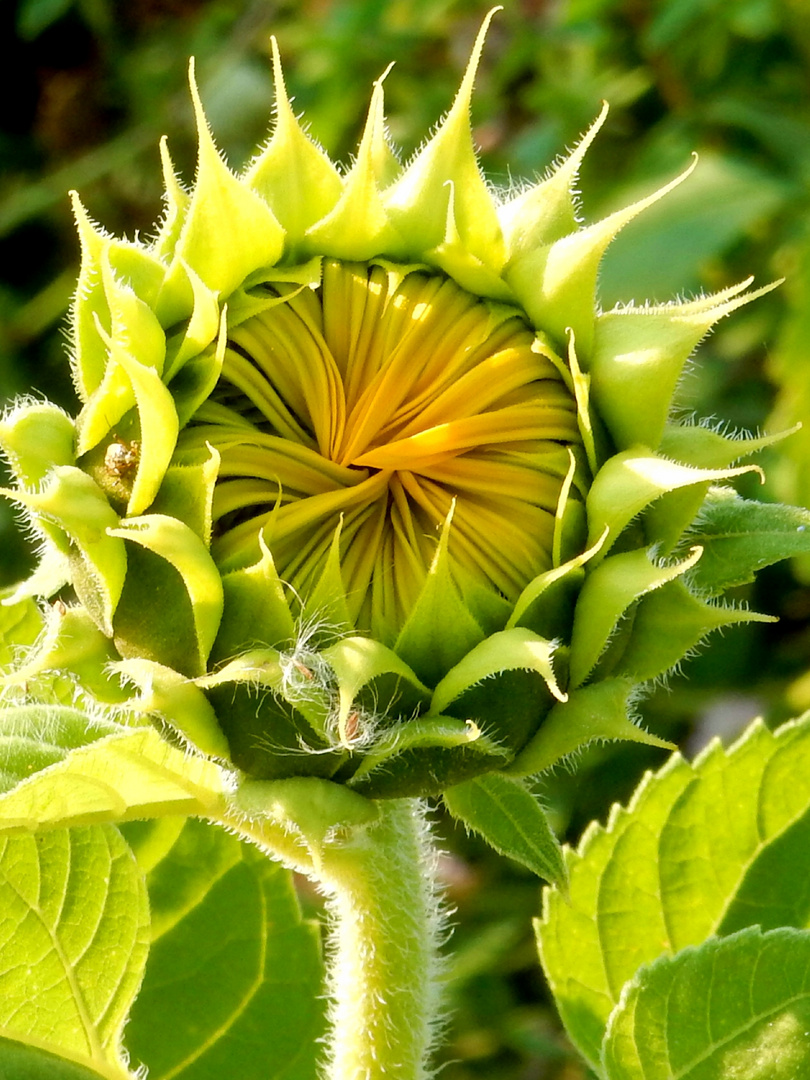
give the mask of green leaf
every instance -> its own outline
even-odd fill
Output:
[[[93,1069],[108,1080],[129,1078],[120,1039],[131,1003],[140,985],[148,947],[148,904],[143,880],[130,850],[114,827],[101,827],[54,831],[46,836],[5,837],[0,842],[0,910],[4,911],[0,939],[0,1035],[21,1045],[48,1052]],[[0,1066],[18,1056],[17,1047],[0,1044]],[[46,1075],[62,1076],[58,1070]]]
[[[806,1075],[810,1061],[807,1033],[810,1022],[810,933],[784,928],[763,934],[757,926],[724,939],[714,939],[646,966],[626,989],[618,1009],[612,1014],[604,1047],[604,1075],[609,1080],[766,1080],[795,1080]]]
[[[538,934],[543,963],[569,1034],[596,1070],[605,1026],[625,987],[642,965],[718,934],[760,922],[773,926],[781,919],[810,927],[810,905],[802,899],[810,870],[810,846],[801,842],[810,822],[810,714],[771,733],[757,721],[728,752],[715,741],[691,766],[676,754],[658,774],[646,776],[628,809],[614,808],[606,829],[594,824],[586,831],[577,853],[567,852],[570,879],[569,898],[548,889]]]
[[[318,928],[302,920],[289,873],[250,846],[203,822],[191,820],[181,824],[169,820],[126,827],[146,876],[154,922],[153,943],[144,981],[127,1028],[127,1045],[134,1060],[148,1065],[150,1080],[217,1080],[231,1076],[244,1080],[310,1080],[315,1074],[323,1023],[322,976]]]
[[[802,508],[744,500],[727,490],[716,490],[709,495],[696,522],[687,537],[690,544],[700,544],[705,551],[689,580],[697,590],[705,594],[716,595],[732,587],[753,581],[757,570],[786,558],[810,552],[810,511]]]
[[[94,1069],[90,1069],[81,1064],[59,1057],[39,1048],[0,1037],[0,1076],[15,1080],[96,1080],[102,1075]],[[129,1075],[122,1072],[104,1073],[105,1080],[129,1080]]]
[[[478,833],[498,852],[517,861],[539,876],[565,889],[566,872],[559,844],[552,832],[542,808],[537,799],[521,781],[493,773],[448,788],[443,793],[444,802],[451,814],[468,828]]]
[[[4,733],[0,741],[6,783],[23,773],[28,777],[0,797],[0,832],[42,829],[102,822],[114,822],[170,814],[211,814],[219,808],[222,796],[221,770],[211,762],[168,745],[152,727],[130,729],[96,723],[75,710],[53,707],[26,707],[4,713]],[[35,746],[44,733],[46,737],[43,747]],[[26,754],[33,748],[32,756],[26,760]]]
[[[6,792],[43,769],[62,761],[70,751],[78,747],[89,745],[107,736],[122,731],[117,725],[92,719],[85,713],[77,709],[55,705],[28,705],[4,708],[0,714],[1,731],[0,742],[0,792]]]

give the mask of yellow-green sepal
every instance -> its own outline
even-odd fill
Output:
[[[136,367],[151,370],[159,383],[165,359],[166,341],[164,332],[152,309],[129,287],[115,276],[106,251],[101,258],[101,273],[109,316],[109,331],[97,313],[93,314],[97,339],[105,345],[106,355],[103,377],[84,407],[77,422],[77,455],[81,456],[101,441],[104,437],[138,401],[138,387],[133,380],[132,369]]]
[[[539,575],[528,584],[518,598],[507,623],[507,628],[522,626],[549,640],[558,639],[569,640],[576,600],[585,577],[585,565],[597,554],[607,537],[607,529],[595,544],[565,563]]]
[[[159,490],[151,506],[151,513],[167,515],[176,518],[191,529],[207,547],[210,543],[212,530],[212,511],[214,491],[219,469],[220,453],[213,447],[209,445],[204,448],[188,451],[180,457],[176,457],[163,476]]]
[[[520,777],[540,774],[592,742],[618,740],[635,742],[674,750],[674,745],[646,732],[631,721],[630,714],[637,689],[635,680],[628,678],[612,678],[572,691],[567,701],[554,705],[535,735],[519,755],[503,771],[511,776]]]
[[[383,252],[387,255],[418,260],[442,243],[445,237],[450,189],[447,182],[452,183],[455,194],[454,218],[460,240],[471,254],[497,273],[505,260],[505,247],[493,200],[481,173],[474,150],[469,114],[473,84],[485,37],[493,11],[481,27],[465,74],[453,105],[436,132],[401,175],[385,192],[385,206],[394,226],[403,238],[403,249]]]
[[[173,378],[171,384],[171,394],[176,412],[179,427],[183,428],[200,407],[208,400],[219,379],[222,370],[227,342],[228,323],[227,318],[227,309],[223,309],[220,315],[219,331],[215,341],[200,353],[185,362]]]
[[[583,158],[608,115],[608,105],[604,102],[600,114],[571,154],[544,180],[502,204],[497,211],[506,244],[507,264],[514,262],[529,252],[548,245],[575,231],[578,226],[577,207],[572,193]]]
[[[202,690],[191,680],[170,668],[146,659],[139,658],[119,661],[112,666],[113,670],[138,687],[140,695],[128,702],[128,707],[135,712],[158,717],[181,735],[186,741],[203,754],[227,760],[230,756],[228,743],[218,723],[216,713]]]
[[[351,261],[364,261],[402,245],[402,241],[387,212],[380,189],[378,166],[380,147],[385,145],[382,78],[376,82],[366,124],[353,167],[343,182],[342,193],[333,208],[306,231],[306,243],[308,250],[328,253],[334,257]]]
[[[3,491],[6,496],[22,505],[36,516],[56,525],[70,541],[68,556],[72,572],[72,581],[77,594],[103,632],[112,637],[112,621],[126,576],[127,561],[123,543],[108,530],[118,525],[119,519],[96,482],[81,470],[72,466],[59,466],[51,470],[40,492]]]
[[[163,325],[170,326],[188,317],[193,307],[193,290],[183,266],[189,266],[208,287],[225,299],[251,273],[260,267],[275,265],[284,250],[284,231],[264,199],[235,176],[224,163],[213,141],[198,93],[192,64],[190,68],[190,84],[198,131],[198,160],[196,181],[176,244],[171,265],[158,304],[158,311]]]
[[[127,613],[130,633],[138,628],[131,646],[122,638],[123,630],[120,617],[116,624],[116,638],[124,643],[124,656],[145,655],[160,662],[164,651],[158,644],[162,636],[164,645],[173,656],[181,648],[186,662],[169,664],[187,675],[199,675],[205,671],[207,659],[216,637],[223,610],[223,590],[219,572],[202,540],[193,530],[175,518],[159,513],[123,520],[118,527],[108,530],[110,536],[143,548],[168,566],[162,569],[159,562],[152,583],[157,591],[161,589],[161,568],[170,578],[172,570],[179,576],[190,607],[193,633],[189,639],[179,642],[172,640],[178,628],[156,623],[152,606],[155,597],[132,575],[127,583]],[[132,653],[138,639],[157,643],[152,653]],[[164,603],[160,608],[165,623],[171,614]]]
[[[702,424],[698,425],[670,423],[664,427],[659,450],[661,454],[684,464],[700,468],[715,469],[726,468],[741,459],[773,445],[797,432],[800,424],[782,432],[756,437],[745,434],[727,435]]]
[[[228,300],[228,326],[229,332],[242,323],[271,308],[288,303],[295,296],[306,288],[316,289],[321,284],[323,259],[319,256],[315,256],[305,262],[283,267],[262,268],[247,278]],[[292,285],[294,289],[284,291],[284,286]],[[276,295],[277,289],[281,289],[281,295]]]
[[[343,521],[342,516],[330,542],[329,552],[323,565],[323,570],[308,592],[305,607],[307,617],[313,619],[317,637],[353,626],[354,620],[351,615],[341,570],[340,543]]]
[[[435,687],[444,674],[486,637],[485,633],[473,615],[453,577],[448,549],[452,517],[452,510],[445,522],[438,547],[422,590],[397,639],[394,649],[416,673],[424,684]]]
[[[295,623],[269,548],[260,535],[259,540],[261,555],[257,562],[248,567],[232,571],[222,576],[224,603],[223,615],[212,652],[212,660],[216,663],[236,656],[248,649],[263,645],[278,647],[292,646],[295,638]]]
[[[596,557],[596,561],[603,557],[626,526],[639,514],[663,495],[695,485],[701,485],[759,470],[756,466],[721,469],[700,469],[686,466],[652,454],[644,446],[619,453],[607,461],[597,474],[587,498],[589,530],[588,544],[593,545],[607,528],[609,533],[606,543]]]
[[[588,369],[592,377],[592,388],[597,407],[619,450],[624,450],[638,444],[658,449],[671,408],[673,394],[686,361],[700,340],[720,318],[773,288],[769,286],[741,296],[750,283],[749,279],[712,296],[689,302],[639,308],[627,307],[597,315]]]
[[[531,671],[540,676],[552,696],[559,701],[565,700],[566,696],[558,685],[552,662],[552,658],[555,650],[554,643],[522,627],[513,627],[491,635],[471,650],[437,685],[431,700],[431,712],[441,714],[457,699],[479,683],[508,671]]]
[[[149,307],[153,305],[166,273],[166,266],[142,245],[111,238],[93,224],[74,191],[71,196],[81,247],[81,264],[72,319],[72,348],[71,362],[77,391],[83,401],[87,401],[101,384],[107,369],[107,344],[97,333],[99,324],[107,334],[112,331],[112,321],[104,269],[105,265]]]
[[[701,547],[695,547],[686,558],[671,565],[659,565],[651,560],[655,550],[640,549],[608,557],[587,576],[577,601],[570,647],[570,686],[575,689],[583,684],[596,666],[626,612],[643,596],[686,572],[696,564],[702,553]]]
[[[73,464],[75,435],[73,420],[58,407],[47,402],[23,402],[14,407],[0,419],[0,443],[16,480],[23,488],[34,489],[39,485],[54,466],[68,466]]]
[[[458,751],[469,751],[479,758],[474,771],[481,772],[481,756],[491,757],[493,767],[511,755],[473,721],[437,715],[430,715],[419,719],[402,722],[380,732],[348,783],[351,788],[371,797],[405,797],[416,792],[438,793],[454,781],[445,775],[448,768],[452,776],[454,759]]]
[[[425,254],[426,260],[443,270],[463,288],[475,295],[513,304],[515,299],[511,290],[504,282],[500,272],[500,258],[494,263],[486,262],[468,249],[457,222],[455,185],[448,180],[449,189],[444,236],[441,243]]]
[[[170,260],[178,239],[189,203],[189,195],[178,179],[169,151],[167,136],[160,138],[160,152],[164,183],[164,211],[159,231],[152,246],[152,253],[166,265]]]
[[[47,610],[42,636],[26,656],[24,662],[0,678],[0,686],[27,686],[44,674],[63,673],[73,678],[99,701],[116,704],[124,701],[127,695],[116,678],[111,676],[110,665],[118,658],[110,640],[96,625],[85,608],[57,603]]]
[[[183,265],[184,270],[192,290],[192,308],[190,316],[184,327],[171,335],[167,341],[164,371],[164,379],[167,383],[171,381],[188,361],[197,356],[215,340],[220,329],[221,316],[218,293],[207,286],[189,265]]]
[[[326,154],[305,134],[296,118],[287,94],[276,37],[271,37],[276,103],[276,121],[272,136],[265,148],[249,165],[244,176],[245,182],[273,209],[274,215],[285,232],[288,252],[299,247],[307,230],[318,221],[327,216],[341,197],[343,186],[339,173]]]
[[[687,170],[674,180],[647,197],[589,226],[577,229],[566,236],[514,258],[504,271],[504,278],[536,326],[541,326],[560,344],[572,331],[583,355],[589,357],[593,345],[596,304],[596,289],[599,264],[608,245],[627,223],[687,178],[694,167],[694,162]]]
[[[38,604],[30,597],[17,601],[13,600],[13,589],[0,590],[0,669],[10,667],[14,662],[19,663],[21,651],[30,649],[44,629],[45,617]]]
[[[244,772],[255,779],[267,780],[309,775],[329,777],[334,774],[347,755],[337,746],[329,730],[333,704],[331,687],[323,678],[324,665],[317,654],[298,651],[282,653],[275,649],[260,648],[243,653],[211,674],[195,679],[196,685],[203,689],[217,714],[220,726],[228,740],[231,761]]]
[[[54,543],[49,535],[44,535],[39,548],[39,561],[33,573],[14,587],[2,601],[3,605],[12,605],[34,597],[49,598],[70,581],[71,574],[69,557],[67,551],[69,543],[62,533],[63,544]]]
[[[682,581],[678,579],[667,583],[641,599],[635,611],[631,633],[620,659],[613,666],[612,675],[629,677],[638,682],[654,679],[672,669],[702,641],[712,630],[747,622],[777,622],[776,618],[749,610],[716,603],[712,604],[693,595]]]
[[[348,724],[352,708],[360,692],[385,676],[390,676],[394,683],[386,697],[396,697],[400,714],[407,713],[409,707],[401,699],[402,682],[406,683],[410,690],[409,698],[415,698],[414,705],[430,700],[430,692],[398,655],[378,641],[360,636],[344,638],[322,650],[321,655],[330,666],[337,682],[338,696],[337,732],[340,743],[347,749],[352,749],[353,736]]]
[[[791,431],[758,437],[723,435],[707,427],[672,423],[665,427],[661,443],[661,453],[683,465],[710,470],[725,470],[737,461],[769,446],[790,435]],[[684,532],[694,521],[712,484],[712,479],[675,489],[663,495],[648,506],[644,515],[644,530],[648,543],[657,543],[661,554],[666,554],[674,548]]]

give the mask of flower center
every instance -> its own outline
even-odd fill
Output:
[[[280,284],[271,289],[282,300],[232,329],[219,385],[186,434],[186,442],[215,445],[222,459],[214,500],[214,558],[225,569],[257,560],[259,532],[272,553],[279,575],[304,597],[322,576],[337,532],[342,581],[356,626],[393,641],[425,583],[443,526],[451,515],[448,552],[455,572],[513,601],[531,579],[551,566],[555,519],[570,461],[569,447],[580,442],[575,401],[561,374],[517,309],[482,301],[444,277],[420,269],[324,261],[322,283],[317,290]]]

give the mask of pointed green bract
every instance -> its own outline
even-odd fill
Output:
[[[353,703],[360,690],[382,675],[391,675],[399,680],[404,679],[414,687],[426,700],[429,696],[429,691],[418,679],[408,666],[391,650],[379,643],[367,638],[351,637],[342,639],[337,643],[324,649],[322,654],[336,677],[339,695],[337,723],[340,742],[349,748],[353,739],[347,727]]]
[[[143,517],[126,519],[117,529],[109,530],[110,534],[140,545],[169,563],[181,576],[190,600],[196,634],[197,661],[202,671],[215,639],[223,609],[223,590],[220,576],[205,546],[198,536],[178,520],[167,515],[151,514]]]
[[[466,654],[484,639],[484,632],[473,616],[451,574],[448,552],[450,520],[448,519],[442,532],[441,539],[423,590],[397,640],[395,649],[427,685],[435,685],[443,673],[456,664]]]
[[[590,743],[600,741],[625,740],[663,748],[672,748],[672,744],[643,730],[632,721],[635,684],[630,678],[610,678],[570,691],[567,701],[555,704],[530,742],[525,746],[506,770],[507,774],[519,777],[535,775],[543,772]]]
[[[565,889],[566,872],[560,848],[550,828],[540,803],[522,782],[503,776],[490,775],[453,786],[444,791],[443,800],[452,815],[468,828],[482,835],[494,849],[516,860],[539,876]]]
[[[112,618],[122,590],[126,573],[126,556],[122,542],[107,531],[120,523],[118,517],[93,479],[74,466],[58,466],[49,472],[43,489],[36,493],[10,492],[5,493],[35,514],[63,529],[70,541],[69,558],[72,565],[74,587],[93,618],[109,637],[112,632]]]
[[[549,177],[516,196],[498,208],[498,216],[507,246],[508,264],[518,260],[525,254],[554,242],[575,231],[578,223],[573,193],[579,169],[589,147],[607,118],[608,106],[605,102],[599,116],[571,154],[555,168]]]
[[[506,268],[504,276],[530,317],[560,343],[564,341],[570,329],[586,355],[592,350],[594,331],[596,287],[599,263],[610,242],[627,223],[686,179],[694,167],[694,161],[687,171],[648,197],[592,225],[572,232],[558,240],[530,251],[515,260]]]
[[[565,700],[565,695],[558,686],[552,662],[554,647],[552,643],[529,631],[518,626],[492,635],[471,650],[441,681],[435,689],[431,702],[431,709],[438,713],[443,712],[449,704],[471,687],[485,679],[510,670],[521,670],[534,671],[543,679],[553,696],[559,700]]]
[[[174,274],[179,273],[179,260],[192,267],[206,285],[226,297],[256,268],[276,264],[283,249],[284,231],[265,201],[238,180],[227,168],[213,142],[198,94],[192,65],[190,79],[198,132],[198,161],[196,182],[174,253]],[[227,221],[228,247],[219,242],[219,233]]]
[[[773,288],[769,286],[751,293],[742,293],[751,282],[746,281],[713,296],[694,301],[660,307],[624,308],[597,316],[592,353],[588,367],[593,379],[594,392],[598,397],[601,415],[620,451],[640,443],[655,450],[659,446],[670,411],[673,395],[685,363],[700,340],[719,319]]]
[[[614,455],[600,471],[588,495],[589,542],[593,544],[607,527],[610,531],[608,542],[601,550],[600,556],[606,554],[611,544],[637,515],[662,496],[668,493],[695,485],[713,482],[757,470],[757,466],[747,466],[736,469],[716,470],[687,467],[651,454],[631,450]]]
[[[357,261],[369,259],[401,243],[397,231],[391,221],[381,193],[378,169],[379,147],[384,144],[384,124],[382,79],[375,86],[366,126],[359,146],[355,163],[344,183],[344,188],[335,206],[307,231],[307,243],[311,250],[329,252],[340,258]]]
[[[571,642],[570,678],[572,686],[579,687],[591,673],[628,608],[646,594],[682,575],[697,563],[701,555],[701,548],[695,548],[682,562],[671,565],[657,566],[650,558],[651,552],[640,550],[611,556],[601,563],[586,580],[577,603]]]
[[[436,133],[386,192],[385,205],[396,229],[403,237],[402,251],[394,252],[415,260],[437,246],[445,239],[448,202],[453,188],[455,225],[468,251],[498,272],[504,260],[503,242],[493,202],[475,157],[469,115],[474,79],[483,46],[486,30],[494,12],[490,12],[479,32],[468,67],[453,106]]]
[[[286,234],[285,240],[294,250],[301,244],[308,229],[331,212],[341,196],[343,182],[329,158],[302,130],[294,114],[286,90],[276,38],[271,37],[276,98],[276,121],[273,134],[267,146],[251,163],[245,175],[245,180],[274,211],[274,215]]]
[[[74,455],[74,423],[62,410],[53,405],[44,403],[26,404],[15,407],[0,420],[0,444],[19,483],[25,488],[33,489],[45,479],[49,471],[55,466],[71,466]]]

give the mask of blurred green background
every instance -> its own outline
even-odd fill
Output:
[[[755,274],[758,284],[785,276],[787,284],[720,325],[702,347],[680,390],[682,412],[722,418],[733,428],[777,430],[810,415],[810,10],[806,0],[509,0],[492,25],[477,85],[473,121],[485,171],[499,187],[540,174],[592,122],[605,98],[611,115],[586,161],[581,178],[583,218],[590,221],[673,177],[699,152],[701,164],[688,183],[625,230],[607,254],[600,282],[602,303],[693,295]],[[202,97],[217,140],[235,169],[267,135],[273,104],[268,35],[279,38],[290,93],[314,136],[339,160],[348,164],[361,127],[372,81],[396,58],[386,85],[390,134],[407,158],[449,105],[488,1],[462,0],[2,0],[0,12],[0,398],[43,394],[75,411],[66,358],[65,315],[79,264],[66,192],[77,187],[92,216],[112,232],[149,235],[162,208],[157,139],[168,133],[174,159],[189,183],[193,178],[195,141],[186,81],[187,57],[195,54]],[[588,1075],[565,1043],[537,966],[528,920],[538,909],[537,882],[436,817],[446,845],[445,877],[457,929],[450,952],[452,1015],[442,1075],[448,1080],[579,1080]],[[778,626],[747,626],[727,633],[688,665],[689,679],[673,678],[642,703],[646,724],[694,752],[715,732],[728,738],[760,711],[774,723],[810,706],[810,564],[771,570],[737,599],[781,617]],[[604,818],[611,801],[627,797],[645,768],[661,765],[661,753],[620,746],[587,753],[574,774],[560,773],[544,783],[542,793],[559,832],[574,842],[592,817]],[[810,424],[765,459],[769,482],[756,496],[810,505]],[[0,584],[19,577],[29,559],[6,506],[0,508]]]

